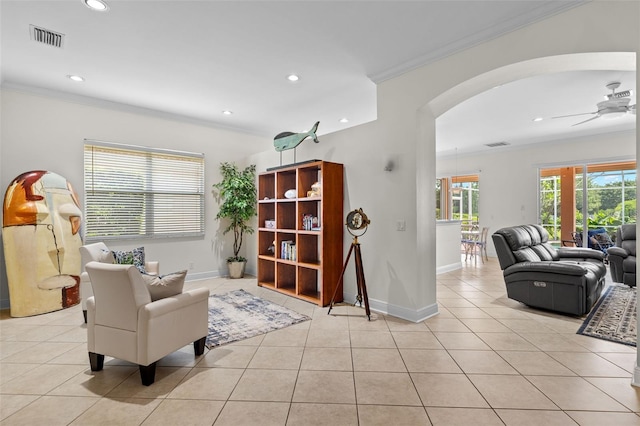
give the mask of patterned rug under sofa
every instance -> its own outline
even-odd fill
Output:
[[[308,316],[301,314],[282,306],[260,298],[241,289],[222,294],[214,294],[209,297],[209,331],[206,341],[206,346],[210,349],[217,346],[241,340],[282,328],[311,319]]]
[[[607,288],[586,319],[576,334],[584,335],[627,345],[632,346],[636,346],[637,335],[636,324],[636,288],[622,285],[614,285]]]

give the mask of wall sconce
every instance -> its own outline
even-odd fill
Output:
[[[398,167],[399,163],[398,159],[398,155],[391,154],[387,154],[385,160],[384,164],[384,168],[383,170],[387,172],[391,172],[395,170]]]

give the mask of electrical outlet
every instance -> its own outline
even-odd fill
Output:
[[[406,229],[406,221],[404,220],[400,220],[398,221],[397,222],[397,231],[405,231]]]
[[[187,269],[192,270],[194,269],[194,262],[189,262],[189,268]]]

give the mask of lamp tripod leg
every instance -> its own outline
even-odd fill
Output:
[[[334,291],[329,307],[328,314],[330,314],[332,308],[339,288],[341,288],[340,283],[342,280],[348,264],[349,260],[354,248],[354,244],[352,243],[347,256],[342,270],[335,288]]]
[[[369,321],[371,320],[371,315],[366,285],[363,266],[361,253],[359,244],[356,244],[355,250],[356,268],[356,272],[358,292],[358,297],[361,307],[362,305],[362,300],[364,300],[365,307],[365,311]]]

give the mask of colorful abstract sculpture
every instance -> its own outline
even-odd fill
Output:
[[[79,303],[79,287],[81,268],[81,262],[79,249],[82,245],[81,232],[82,214],[77,196],[69,182],[58,174],[46,171],[31,171],[22,174],[12,181],[5,194],[3,212],[3,236],[5,260],[11,308],[11,316],[20,317],[41,314],[66,308]]]

